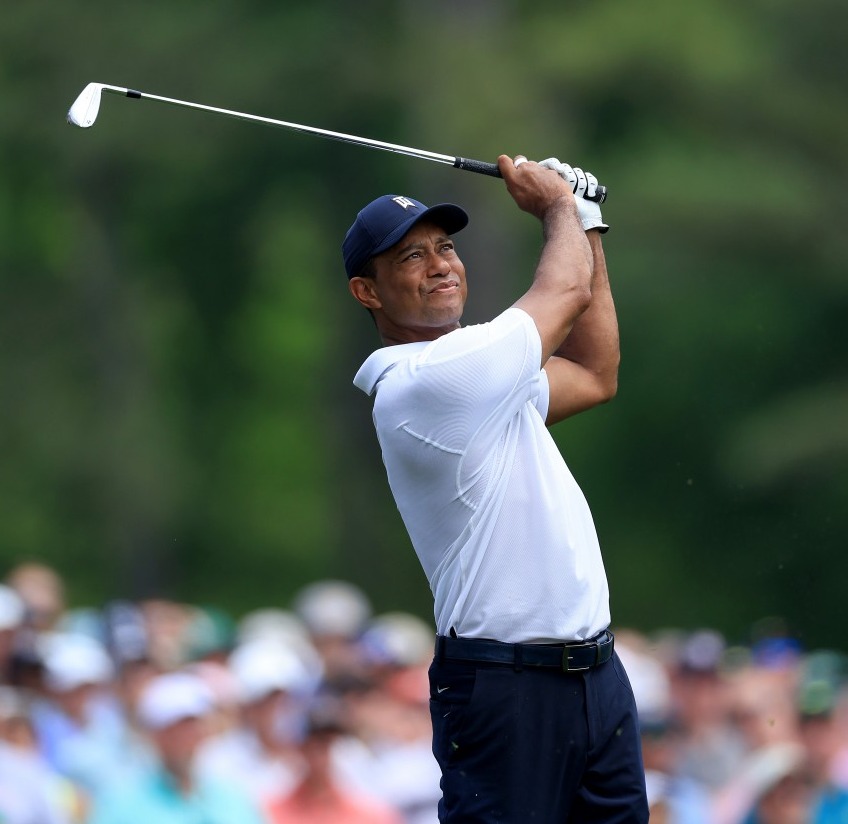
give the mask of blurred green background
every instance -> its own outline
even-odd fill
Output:
[[[608,187],[606,248],[620,317],[623,357],[616,402],[559,426],[555,436],[593,508],[609,572],[614,623],[642,628],[713,626],[738,639],[765,616],[778,616],[809,646],[840,645],[848,537],[848,298],[846,213],[848,114],[844,41],[848,6],[835,0],[567,2],[365,0],[355,3],[188,0],[130,5],[34,1],[0,8],[0,570],[32,557],[53,564],[67,580],[71,604],[162,594],[236,611],[284,603],[296,589],[317,577],[346,578],[362,586],[379,609],[403,608],[431,616],[431,598],[388,491],[370,420],[370,402],[350,382],[360,362],[378,343],[372,324],[347,294],[339,243],[359,207],[385,191],[464,204],[473,221],[457,240],[472,284],[467,321],[483,321],[515,300],[529,283],[540,241],[539,225],[515,208],[499,181],[439,165],[165,106],[105,96],[97,125],[87,132],[65,124],[64,113],[87,82],[97,81],[452,154],[492,160],[502,153],[561,158],[592,170]]]

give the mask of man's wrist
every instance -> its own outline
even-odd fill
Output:
[[[581,225],[579,213],[576,206],[574,196],[567,192],[552,201],[545,210],[542,217],[543,233],[546,239],[550,237],[559,229],[564,229],[575,224]]]

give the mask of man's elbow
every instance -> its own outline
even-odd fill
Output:
[[[598,386],[599,397],[598,402],[600,404],[607,403],[616,397],[618,390],[618,365],[616,364],[616,368],[599,377]]]
[[[614,399],[617,394],[618,388],[617,376],[611,379],[612,380],[605,381],[602,387],[599,403],[607,403]]]
[[[609,402],[614,398],[617,393],[617,380],[614,376],[610,377],[600,375],[596,375],[590,389],[586,393],[583,398],[583,402],[579,411],[591,409]]]

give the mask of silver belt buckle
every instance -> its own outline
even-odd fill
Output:
[[[577,644],[565,645],[563,650],[562,665],[563,672],[580,672],[587,671],[597,664],[600,652],[600,650],[598,642],[593,641]],[[596,651],[595,662],[587,666],[577,667],[571,667],[569,664],[571,657],[569,654],[570,651],[578,648],[587,648],[590,647],[595,647]]]

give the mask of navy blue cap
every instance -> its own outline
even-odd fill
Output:
[[[446,203],[430,207],[409,197],[387,194],[377,198],[362,209],[346,234],[342,247],[345,266],[349,279],[358,276],[363,266],[369,259],[394,246],[419,221],[427,219],[451,234],[463,229],[468,224],[468,215],[461,207]]]

